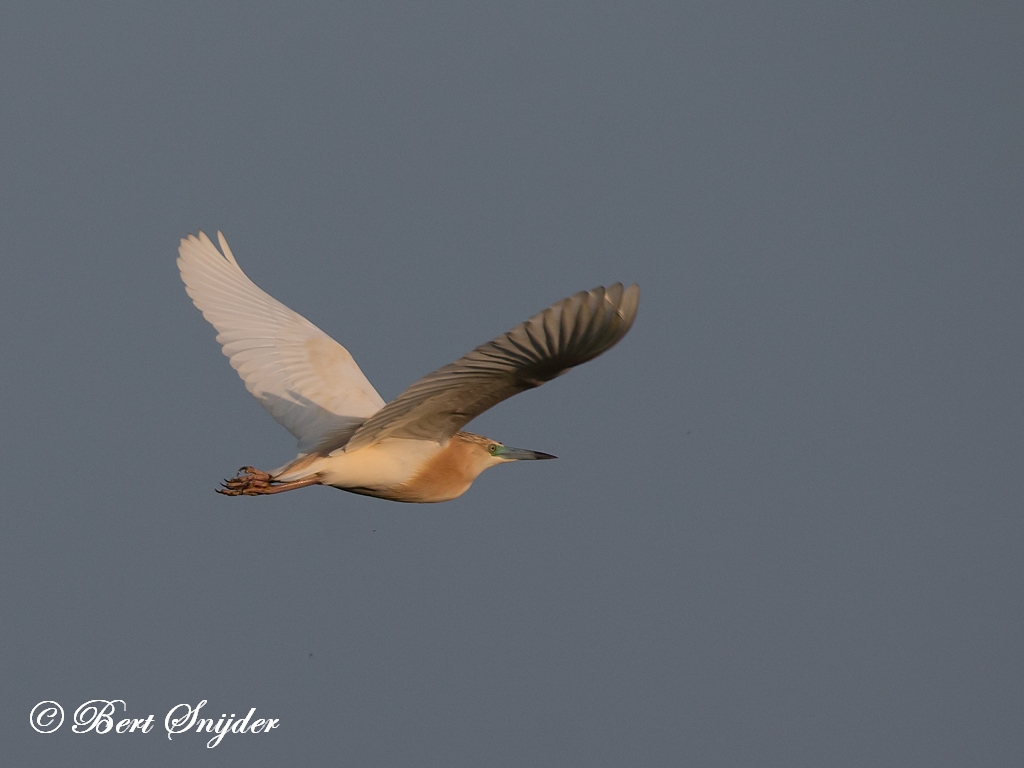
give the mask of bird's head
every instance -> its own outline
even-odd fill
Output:
[[[470,433],[460,432],[457,436],[464,443],[473,462],[479,469],[477,474],[490,467],[495,465],[514,461],[552,459],[557,458],[550,454],[531,450],[510,447],[492,439]]]

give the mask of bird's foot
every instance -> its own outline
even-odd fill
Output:
[[[221,488],[216,489],[218,493],[229,496],[250,495],[259,495],[275,492],[271,475],[251,466],[246,466],[239,469],[236,477],[224,480]]]

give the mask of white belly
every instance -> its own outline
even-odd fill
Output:
[[[443,451],[444,447],[434,441],[391,439],[370,445],[352,452],[341,450],[303,466],[293,474],[286,471],[274,479],[286,481],[317,475],[323,484],[343,489],[375,495],[410,481],[429,460]]]

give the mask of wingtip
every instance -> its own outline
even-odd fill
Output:
[[[186,247],[192,243],[199,242],[196,236],[190,233],[180,238],[179,245],[179,249]]]
[[[223,258],[235,267],[239,266],[222,232],[218,230],[216,234],[220,249],[202,229],[198,229],[196,234],[190,234],[180,239],[179,248],[179,267],[181,258],[185,256],[185,252],[192,249],[201,249]]]
[[[632,325],[638,310],[640,292],[638,284],[634,283],[625,289],[620,304],[620,312],[630,325]]]

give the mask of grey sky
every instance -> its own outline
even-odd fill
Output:
[[[1011,3],[759,3],[447,3],[140,6],[9,4],[0,12],[0,213],[3,230],[0,355],[4,479],[0,520],[0,742],[13,764],[476,766],[1016,766],[1024,763],[1024,531],[1022,170],[1024,14]],[[185,293],[174,264],[179,237],[221,228],[250,278],[346,345],[384,398],[568,294],[617,280],[641,283],[640,315],[630,335],[606,356],[482,415],[470,429],[561,458],[488,471],[458,501],[412,507],[316,488],[264,499],[222,499],[211,489],[243,463],[274,467],[293,456],[294,440],[249,397]],[[26,721],[35,702],[54,698],[68,711],[95,698],[126,700],[129,716],[157,719],[152,734],[35,734]],[[173,705],[205,699],[211,711],[281,718],[274,733],[228,737],[213,751],[192,733],[168,741],[159,723]]]

